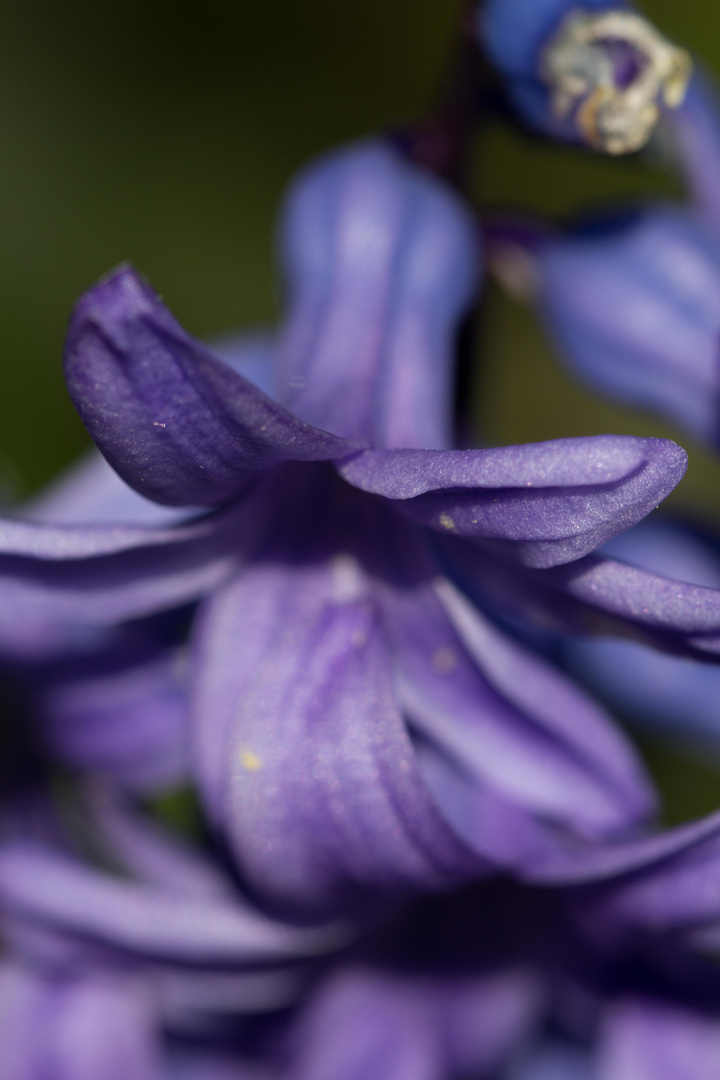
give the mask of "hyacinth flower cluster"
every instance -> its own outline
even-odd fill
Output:
[[[720,636],[720,572],[711,542],[643,521],[682,479],[687,455],[668,439],[605,435],[501,447],[459,448],[454,400],[459,328],[479,298],[487,263],[509,252],[532,272],[554,328],[587,280],[560,263],[574,236],[485,227],[468,199],[413,158],[414,140],[378,136],[313,161],[292,184],[280,218],[280,258],[286,310],[277,330],[205,346],[185,331],[138,272],[122,265],[85,293],[71,313],[64,369],[71,399],[99,451],[0,526],[0,663],[19,738],[0,813],[0,1025],[3,1080],[247,1080],[625,1080],[708,1077],[720,1055],[720,977],[713,956],[720,932],[720,813],[669,831],[657,827],[658,796],[637,751],[586,685],[623,710],[634,693],[651,725],[681,723],[681,703],[692,702],[694,730],[710,738]],[[613,154],[636,149],[659,123],[672,124],[689,176],[713,165],[715,129],[706,90],[695,82],[680,106],[691,63],[632,9],[607,5],[487,0],[472,18],[473,47],[485,50],[518,117],[546,134]],[[652,258],[667,274],[657,306],[683,315],[678,334],[689,366],[705,327],[672,258]],[[159,820],[158,807],[171,788],[195,792],[195,825],[179,836]],[[631,341],[623,354],[627,378],[654,384],[652,403],[661,402],[668,367],[647,348],[635,373]],[[632,278],[636,266],[608,231],[589,237],[596,258]],[[596,286],[601,328],[621,340],[627,326]],[[713,213],[695,182],[697,209],[664,211],[662,221]],[[660,669],[677,681],[674,698],[656,683]],[[599,630],[636,643],[588,637]],[[591,328],[576,333],[590,349]]]
[[[680,108],[667,116],[665,138],[675,169],[684,178],[687,195],[685,205],[649,201],[612,211],[601,208],[562,232],[534,221],[489,224],[502,278],[512,291],[534,301],[561,363],[572,375],[607,398],[669,420],[681,434],[716,454],[719,440],[717,351],[720,332],[720,125],[716,88],[706,72],[695,73]],[[695,666],[617,638],[580,639],[576,636],[563,639],[559,646],[567,667],[607,703],[643,728],[661,731],[684,744],[695,754],[715,756],[720,719],[716,704],[717,676],[713,667]],[[667,518],[646,523],[611,542],[606,551],[651,571],[716,588],[718,577],[717,535],[707,524]]]

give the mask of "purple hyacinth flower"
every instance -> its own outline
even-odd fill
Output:
[[[720,1026],[717,998],[719,985],[716,967],[675,942],[672,946],[641,923],[608,948],[606,914],[600,913],[575,888],[532,889],[505,881],[486,884],[404,909],[352,955],[341,959],[297,1013],[291,1027],[288,1075],[295,1080],[350,1080],[356,1076],[449,1078],[459,1075],[495,1075],[512,1080],[614,1080],[633,1064],[640,1078],[690,1076],[714,1062]],[[632,874],[635,880],[652,879],[662,861],[646,846],[642,857],[638,848]],[[601,888],[611,897],[617,880],[611,871]],[[624,875],[630,871],[617,868],[622,896]]]
[[[63,626],[37,624],[5,641],[0,667],[16,698],[36,722],[37,749],[63,765],[101,775],[138,794],[189,783],[187,660],[185,642],[190,613],[182,610],[116,628],[101,626],[80,617]],[[197,517],[197,509],[163,507],[142,497],[125,484],[97,451],[92,451],[18,511],[24,520],[70,526],[107,524],[163,527]],[[273,338],[266,332],[227,336],[215,347],[231,367],[260,382],[273,378]]]
[[[82,298],[70,324],[67,353],[68,382],[77,407],[101,449],[128,483],[161,503],[219,508],[173,527],[71,527],[6,524],[5,610],[52,623],[75,616],[108,621],[148,614],[212,592],[200,615],[193,658],[193,768],[209,814],[227,838],[252,886],[269,902],[316,919],[375,896],[439,887],[538,857],[568,832],[587,844],[636,828],[653,804],[637,761],[603,715],[563,679],[497,633],[443,578],[433,545],[450,536],[473,566],[500,560],[512,576],[570,563],[644,516],[674,486],[684,470],[685,454],[669,442],[608,436],[466,452],[449,449],[448,371],[457,324],[476,286],[477,256],[475,225],[453,194],[380,144],[368,144],[322,161],[295,184],[283,221],[290,310],[277,340],[276,401],[187,335],[138,276],[123,268]],[[697,599],[679,592],[667,625],[688,648],[695,648]],[[717,626],[718,594],[707,591],[703,615]],[[613,602],[602,585],[590,593],[600,605]],[[657,617],[653,579],[646,610]]]
[[[561,357],[574,375],[616,400],[662,414],[698,439],[717,446],[719,438],[720,375],[717,362],[720,339],[720,237],[692,212],[667,207],[658,207],[590,229],[552,238],[540,244],[536,254],[540,303],[549,331],[557,343]]]
[[[20,955],[41,959],[123,956],[129,964],[156,964],[169,968],[193,966],[205,971],[234,969],[250,972],[257,968],[281,967],[337,949],[348,941],[349,926],[334,924],[306,930],[262,915],[239,891],[219,865],[127,807],[109,790],[100,790],[87,796],[98,847],[115,871],[111,874],[85,861],[54,815],[41,802],[38,806],[18,803],[10,808],[0,842],[0,902],[6,939]]]
[[[650,137],[664,108],[677,106],[682,101],[692,66],[688,55],[668,42],[627,3],[598,0],[488,0],[478,5],[478,34],[495,66],[504,78],[511,101],[525,122],[553,137],[574,141],[615,155],[640,149]]]
[[[348,943],[348,931],[335,926],[310,931],[274,922],[256,912],[215,864],[115,800],[93,798],[93,828],[116,872],[110,873],[83,862],[45,803],[14,806],[14,820],[6,821],[0,848],[0,910],[3,919],[4,953],[0,969],[0,1029],[3,1035],[2,1073],[10,1078],[88,1080],[135,1076],[142,1080],[160,1080],[194,1074],[198,1056],[184,1047],[208,1040],[205,1078],[226,1076],[228,1058],[211,1039],[226,1028],[287,1009],[304,989],[313,971],[312,960]]]
[[[0,1026],[13,1024],[10,1045],[20,1066],[56,1068],[66,1059],[89,1080],[103,1080],[111,1047],[119,1062],[138,1061],[143,1079],[242,1075],[281,1076],[286,1080],[351,1080],[385,1076],[449,1080],[458,1075],[483,1075],[517,1064],[507,1075],[525,1078],[543,1063],[592,1061],[601,1078],[618,1075],[601,1070],[637,1059],[640,1077],[662,1076],[662,1058],[679,1071],[712,1061],[717,1037],[718,972],[687,955],[667,952],[666,931],[695,930],[698,912],[718,923],[720,905],[702,881],[717,868],[717,819],[612,852],[573,870],[553,889],[498,882],[409,906],[354,940],[337,927],[310,931],[284,926],[255,913],[218,868],[114,801],[95,803],[93,819],[124,878],[85,865],[58,838],[54,820],[20,807],[21,829],[0,842],[0,899],[9,951],[0,974]],[[275,1026],[249,1057],[222,1049],[223,1018],[236,1024],[264,1011],[275,1017]],[[558,1023],[579,1049],[575,1055],[562,1054]],[[555,1019],[555,1048],[541,1036],[544,1017]],[[168,1045],[168,1036],[194,1038],[197,1050]],[[289,967],[315,955],[324,961],[322,968]],[[607,934],[620,925],[626,933],[607,948]]]

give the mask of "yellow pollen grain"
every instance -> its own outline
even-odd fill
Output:
[[[262,761],[255,753],[248,749],[243,749],[240,754],[240,762],[245,769],[250,772],[257,772],[262,766]]]
[[[450,531],[455,530],[455,523],[450,515],[446,513],[442,513],[439,518],[439,524],[444,528]]]

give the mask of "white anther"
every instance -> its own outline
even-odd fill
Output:
[[[575,114],[578,130],[590,145],[611,154],[622,154],[639,149],[648,141],[659,118],[661,104],[674,109],[682,102],[692,70],[692,61],[686,52],[667,41],[643,18],[633,12],[615,11],[592,14],[582,11],[570,12],[544,51],[541,64],[541,76],[551,89],[551,106],[559,119]],[[614,42],[629,46],[637,59],[637,71],[627,86],[618,86],[612,56],[607,46]]]

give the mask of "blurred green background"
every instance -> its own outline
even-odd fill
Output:
[[[69,309],[78,294],[116,263],[130,259],[153,283],[188,329],[201,337],[276,317],[276,281],[272,255],[274,215],[285,183],[296,168],[319,150],[424,113],[441,80],[461,4],[458,0],[368,0],[354,5],[333,0],[132,0],[117,5],[78,0],[5,0],[0,41],[0,495],[5,499],[26,495],[80,452],[89,442],[66,396],[61,375],[62,340]],[[659,422],[610,407],[573,386],[558,367],[531,313],[489,286],[483,306],[473,404],[486,441],[501,443],[601,432],[674,435]],[[641,159],[610,160],[542,143],[493,122],[474,148],[473,195],[486,206],[516,204],[555,214],[569,214],[595,201],[654,193],[678,196],[677,182]],[[645,10],[665,34],[697,53],[710,68],[720,73],[720,11],[706,0],[646,0]],[[665,784],[670,820],[717,806],[718,779],[652,746],[646,748]],[[690,469],[673,501],[720,522],[720,468],[680,436],[691,453]]]

